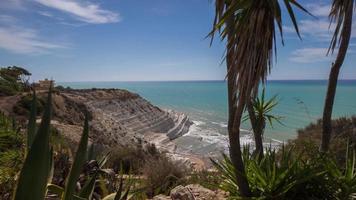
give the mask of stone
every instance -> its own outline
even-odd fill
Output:
[[[195,200],[194,196],[190,190],[190,189],[181,185],[178,186],[171,190],[170,195],[171,199],[174,200]]]
[[[154,199],[151,200],[170,200],[172,199],[168,196],[166,196],[161,194],[159,195],[158,195],[152,198]]]
[[[178,186],[175,188],[171,190],[170,196],[172,200],[223,200],[227,199],[228,195],[228,194],[221,191],[213,191],[203,187],[201,185],[197,184],[190,184],[192,185],[182,186]]]

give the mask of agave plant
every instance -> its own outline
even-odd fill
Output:
[[[28,135],[34,136],[33,141],[29,149],[21,171],[19,177],[14,197],[15,200],[38,199],[40,200],[45,198],[46,192],[47,184],[49,180],[52,164],[52,149],[49,144],[50,138],[50,124],[52,108],[51,107],[52,95],[51,89],[48,94],[47,102],[40,126],[36,134],[31,131]]]
[[[346,156],[345,168],[344,169],[340,169],[334,160],[330,159],[329,157],[325,157],[325,159],[324,163],[330,177],[334,182],[335,186],[335,197],[338,199],[355,199],[356,197],[356,155],[355,150],[351,151],[348,147],[347,149]]]
[[[321,170],[314,165],[307,163],[301,162],[298,156],[293,155],[293,148],[286,149],[282,148],[278,154],[273,148],[267,148],[266,151],[265,156],[261,159],[257,156],[250,154],[249,147],[244,147],[243,152],[243,158],[245,163],[247,180],[248,180],[252,195],[251,199],[309,199],[316,190],[323,191],[326,181],[324,180],[325,170]],[[244,198],[236,188],[237,186],[237,182],[234,167],[229,157],[223,154],[223,159],[219,161],[212,160],[214,165],[222,175],[222,180],[218,187],[223,190],[229,192],[231,199],[239,199]],[[328,197],[329,193],[327,191],[323,193],[322,199]],[[316,183],[321,183],[321,189],[318,189]]]
[[[50,144],[50,126],[52,107],[51,108],[52,96],[52,88],[48,93],[47,101],[40,125],[36,133],[36,95],[34,92],[30,118],[28,127],[27,142],[27,147],[28,151],[22,170],[21,170],[14,196],[14,200],[24,200],[33,199],[40,200],[45,199],[47,192],[54,193],[62,200],[92,199],[92,195],[99,172],[106,172],[100,168],[105,164],[108,155],[103,158],[99,163],[99,168],[87,181],[79,192],[76,191],[77,183],[79,177],[82,171],[83,166],[89,156],[87,151],[89,132],[89,122],[86,114],[83,131],[75,157],[65,184],[64,188],[51,183],[53,171],[53,149]],[[109,199],[113,196],[115,200],[124,200],[129,198],[130,186],[124,192],[123,181],[121,178],[120,187],[116,193],[105,199]]]

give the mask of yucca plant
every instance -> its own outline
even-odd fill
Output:
[[[280,33],[283,44],[282,4],[286,6],[287,14],[290,18],[299,37],[300,36],[295,13],[294,15],[293,6],[307,12],[296,0],[286,0],[282,1],[274,0],[258,0],[254,1],[250,0],[215,0],[215,18],[213,24],[213,29],[210,34],[213,39],[215,32],[219,32],[221,40],[226,40],[227,44],[226,49],[226,53],[228,101],[228,106],[229,118],[228,123],[229,149],[232,162],[235,167],[238,184],[238,188],[246,198],[251,194],[245,174],[245,168],[241,157],[240,134],[240,128],[243,112],[251,97],[257,93],[258,86],[265,83],[267,76],[270,72],[273,64],[273,57],[277,50],[276,39],[276,34]]]
[[[266,99],[265,94],[265,88],[263,88],[263,89],[260,96],[255,98],[251,100],[251,106],[247,106],[248,111],[249,115],[245,116],[244,120],[250,119],[251,124],[253,131],[255,140],[255,144],[256,148],[255,153],[261,157],[263,156],[263,137],[267,121],[271,127],[273,127],[273,123],[276,122],[282,124],[281,121],[281,117],[272,113],[273,109],[278,105],[278,100],[276,95],[269,99]]]

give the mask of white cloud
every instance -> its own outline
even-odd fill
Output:
[[[12,24],[16,22],[17,20],[16,18],[8,15],[0,15],[0,23],[5,24]]]
[[[38,11],[38,14],[46,17],[53,17],[53,16],[50,12],[46,11]]]
[[[120,21],[120,19],[119,14],[114,12],[102,9],[99,5],[90,3],[80,3],[76,1],[72,0],[34,0],[44,6],[59,10],[63,12],[68,13],[72,15],[78,20],[89,23],[98,24],[108,23],[112,23]]]
[[[326,55],[328,50],[328,48],[301,48],[303,49],[298,49],[293,52],[292,53],[289,59],[290,60],[297,63],[311,63],[327,61],[331,61],[332,59],[332,57]]]
[[[301,20],[299,23],[300,30],[303,35],[307,35],[312,36],[320,40],[328,40],[331,38],[335,25],[334,23],[330,24],[330,22],[326,20]]]
[[[306,6],[307,10],[311,12],[314,16],[321,17],[325,17],[329,16],[330,11],[331,7],[331,5],[329,4],[307,4]]]
[[[331,8],[331,4],[319,3],[314,3],[312,4],[307,4],[306,6],[307,10],[311,12],[315,17],[316,15],[316,19],[308,19],[300,20],[298,23],[299,28],[301,33],[304,38],[306,37],[310,37],[315,41],[319,41],[323,42],[326,41],[330,41],[336,25],[334,21],[331,25],[328,17]],[[285,32],[290,33],[296,32],[292,26],[287,26],[285,27],[284,28]],[[353,23],[352,32],[352,38],[356,38],[356,22]],[[355,12],[354,18],[356,17],[356,13]]]
[[[24,1],[22,0],[0,0],[0,9],[8,10],[9,9],[21,10],[25,8],[23,4],[24,4]]]
[[[65,46],[44,41],[40,39],[36,31],[32,30],[32,29],[8,27],[0,27],[0,48],[16,53],[25,54],[36,54],[45,53],[51,50],[60,48],[64,48]]]

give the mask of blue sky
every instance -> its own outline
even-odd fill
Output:
[[[204,38],[210,30],[214,12],[213,0],[92,0],[88,1],[76,0],[0,0],[0,66],[16,65],[25,67],[33,73],[33,80],[45,78],[52,78],[58,81],[124,81],[175,80],[222,80],[226,74],[225,67],[221,62],[225,44],[217,39],[213,46],[209,48],[209,40]],[[330,6],[329,0],[299,1],[317,17],[317,20],[296,10],[303,40],[299,40],[291,27],[288,17],[284,15],[285,46],[278,45],[278,59],[268,79],[327,79],[333,56],[325,57],[330,38],[329,24],[327,16]],[[349,53],[340,75],[341,79],[356,79],[356,22],[353,31]]]

